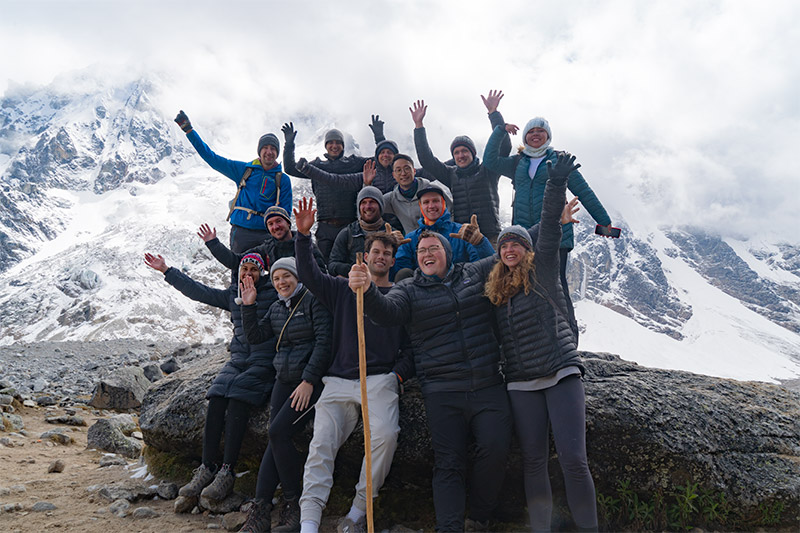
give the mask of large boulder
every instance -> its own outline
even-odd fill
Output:
[[[104,419],[100,419],[87,430],[87,447],[119,454],[129,458],[138,458],[143,447],[140,441],[130,436],[138,428],[136,423],[129,414],[120,414]]]
[[[97,383],[90,400],[89,405],[102,409],[114,409],[118,410],[137,409],[141,406],[142,401],[151,382],[147,378],[140,367],[124,367],[113,375]]]
[[[645,368],[610,354],[584,353],[589,463],[597,489],[602,527],[613,529],[660,529],[696,526],[730,530],[763,527],[794,527],[800,515],[800,394],[769,384],[729,380],[676,371]],[[140,423],[147,445],[171,456],[196,461],[201,452],[206,390],[228,356],[221,346],[183,369],[152,385],[142,404]],[[376,518],[407,524],[418,520],[423,509],[432,517],[431,482],[433,459],[421,391],[413,381],[401,398],[401,433],[391,472],[376,506]],[[517,446],[512,447],[498,517],[513,524],[524,524],[524,496],[521,460]],[[341,450],[336,465],[336,481],[350,496],[364,455],[360,425]],[[267,409],[258,409],[250,419],[241,460],[257,465],[267,441]],[[553,448],[549,465],[554,494],[554,528],[573,528],[565,501],[562,477]]]

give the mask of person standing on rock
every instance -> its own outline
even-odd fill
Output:
[[[322,378],[326,373],[330,362],[331,348],[331,317],[328,311],[298,279],[295,257],[280,258],[273,264],[270,273],[272,284],[278,294],[278,301],[272,304],[265,316],[259,320],[257,303],[258,289],[250,278],[243,279],[241,296],[243,326],[249,343],[258,345],[264,343],[275,347],[276,353],[273,359],[276,377],[270,401],[269,444],[263,456],[258,473],[255,497],[242,532],[257,533],[270,531],[272,499],[280,482],[285,502],[276,532],[298,531],[300,524],[299,498],[302,490],[303,468],[305,459],[295,448],[293,438],[305,428],[306,424],[297,423],[316,402],[322,391]]]
[[[182,109],[174,120],[186,134],[187,138],[204,161],[215,170],[234,181],[238,186],[236,195],[232,202],[228,218],[231,222],[230,247],[233,252],[241,253],[262,243],[268,235],[265,229],[263,217],[269,207],[280,206],[288,213],[292,208],[292,188],[291,179],[282,172],[281,165],[277,160],[280,150],[280,146],[277,136],[269,132],[259,139],[257,147],[258,158],[250,162],[230,160],[215,154],[202,140],[193,127],[187,115]]]
[[[330,252],[336,237],[343,227],[356,220],[356,195],[359,188],[343,188],[315,179],[298,169],[295,159],[295,140],[297,132],[291,122],[283,125],[282,130],[285,137],[285,143],[283,161],[286,172],[295,177],[311,180],[312,189],[316,198],[319,212],[316,234],[317,243],[326,261],[328,260]],[[331,174],[347,174],[361,172],[364,164],[369,158],[354,155],[344,156],[344,136],[339,129],[331,129],[324,135],[324,145],[326,152],[323,159],[317,158],[309,163]],[[385,140],[383,132],[384,122],[380,120],[378,115],[372,115],[371,127],[377,145]]]
[[[175,512],[185,512],[192,509],[200,496],[219,502],[232,492],[235,478],[234,472],[252,407],[264,405],[270,396],[275,379],[275,371],[273,365],[274,350],[270,342],[255,344],[248,343],[243,326],[241,309],[239,305],[239,284],[247,280],[257,288],[256,313],[261,320],[278,297],[275,291],[267,282],[263,257],[254,253],[245,255],[238,266],[239,278],[226,289],[214,289],[194,280],[176,268],[168,267],[162,256],[145,253],[145,262],[148,266],[163,273],[165,281],[189,298],[230,312],[233,325],[233,337],[229,345],[230,359],[222,368],[207,392],[208,406],[204,430],[201,465],[195,470],[191,481],[179,489],[179,498],[175,503]],[[220,455],[219,444],[224,434],[224,450]]]
[[[512,419],[499,365],[500,349],[490,320],[491,304],[483,294],[485,278],[494,263],[493,256],[471,263],[454,263],[449,237],[425,229],[419,233],[415,253],[419,265],[411,279],[406,279],[386,292],[373,283],[371,272],[362,265],[353,265],[349,275],[349,285],[353,292],[363,288],[365,311],[370,320],[380,325],[405,326],[411,339],[416,373],[421,382],[434,456],[433,492],[437,531],[486,531],[502,486],[511,438]],[[468,472],[469,442],[474,442],[478,453]],[[469,478],[469,518],[464,519]]]
[[[522,451],[526,497],[532,531],[550,531],[552,500],[548,471],[549,449],[549,428],[552,427],[558,457],[564,476],[568,504],[579,531],[597,531],[596,494],[586,455],[585,396],[581,375],[585,372],[578,353],[574,324],[571,320],[559,274],[561,232],[568,176],[581,165],[574,165],[574,156],[563,153],[558,155],[555,165],[548,161],[546,167],[549,177],[544,189],[540,224],[530,232],[517,224],[504,229],[498,237],[498,261],[488,276],[485,292],[494,307],[505,362],[504,371],[516,430]]]
[[[313,200],[303,198],[294,212],[298,235],[295,245],[299,278],[329,310],[333,316],[332,340],[333,352],[332,364],[323,380],[325,386],[316,406],[313,435],[304,472],[303,492],[300,500],[302,533],[315,533],[319,528],[323,509],[327,502],[333,483],[334,462],[339,450],[357,425],[361,407],[358,341],[356,318],[356,296],[348,289],[347,279],[324,274],[312,259],[310,230],[314,222]],[[402,327],[393,324],[383,328],[365,319],[365,334],[368,406],[371,429],[372,461],[372,498],[376,497],[389,471],[396,447],[399,430],[399,393],[401,385],[415,374],[407,337]],[[381,291],[388,291],[392,284],[388,278],[397,248],[397,240],[392,234],[376,231],[366,236],[364,261]],[[339,522],[338,531],[352,533],[366,530],[366,468],[363,463],[351,510]]]

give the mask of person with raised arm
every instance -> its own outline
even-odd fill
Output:
[[[361,406],[359,374],[356,309],[356,296],[348,289],[347,279],[324,274],[312,259],[310,230],[314,223],[315,213],[312,200],[302,198],[294,212],[298,235],[295,245],[299,279],[328,309],[333,317],[332,338],[332,362],[323,381],[325,386],[316,406],[313,435],[305,467],[303,491],[300,501],[302,533],[313,533],[319,529],[322,511],[327,502],[333,482],[334,461],[339,450],[357,425]],[[399,395],[401,384],[414,376],[414,367],[406,334],[400,325],[379,326],[365,319],[365,334],[368,407],[371,427],[372,462],[372,498],[376,497],[389,471],[396,447],[399,430]],[[366,236],[364,263],[383,293],[390,290],[389,274],[397,247],[396,239],[393,234],[377,231]],[[363,463],[351,510],[339,521],[338,531],[351,532],[366,531],[366,468]]]
[[[145,253],[144,260],[148,266],[164,274],[164,280],[190,299],[229,311],[233,325],[233,336],[229,345],[230,359],[222,368],[206,394],[208,403],[203,436],[202,463],[194,472],[191,481],[179,489],[179,498],[175,503],[175,512],[188,512],[195,506],[200,496],[216,501],[222,501],[232,492],[235,478],[234,473],[252,407],[264,405],[269,398],[276,378],[273,364],[274,350],[269,342],[250,344],[244,331],[238,293],[240,284],[245,281],[258,289],[258,295],[252,308],[259,319],[264,317],[277,296],[264,275],[264,260],[257,254],[248,254],[242,258],[238,271],[238,278],[226,289],[215,289],[194,280],[174,267],[169,267],[162,256]],[[219,445],[224,434],[224,451],[220,454]]]
[[[419,161],[423,169],[433,178],[441,182],[451,189],[453,200],[453,221],[460,223],[468,223],[475,213],[481,231],[493,244],[500,230],[498,181],[500,174],[482,165],[477,155],[476,146],[470,137],[463,135],[455,137],[451,143],[450,150],[454,165],[443,163],[434,156],[429,145],[425,128],[423,123],[427,110],[424,100],[417,100],[409,109],[415,126],[414,133],[414,141]],[[504,120],[497,108],[503,96],[502,91],[491,90],[488,96],[481,96],[487,110],[492,128],[504,125]],[[511,149],[510,141],[502,148],[507,155]]]
[[[258,158],[250,162],[230,160],[216,154],[204,143],[194,128],[185,112],[181,110],[174,120],[186,134],[187,138],[207,164],[236,183],[238,187],[235,198],[231,202],[228,218],[231,224],[230,247],[235,253],[241,253],[263,242],[267,236],[263,220],[264,214],[270,206],[279,206],[288,212],[292,207],[292,188],[291,179],[283,173],[280,164],[277,160],[280,150],[278,138],[272,133],[267,133],[259,139],[257,147]]]

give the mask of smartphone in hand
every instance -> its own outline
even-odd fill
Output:
[[[621,234],[621,229],[619,228],[600,225],[598,224],[595,229],[595,234],[607,237],[615,238],[619,238]]]

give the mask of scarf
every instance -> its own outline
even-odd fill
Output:
[[[381,216],[378,220],[372,223],[365,223],[360,217],[358,221],[361,228],[366,232],[372,232],[380,230],[385,228],[385,222]]]

